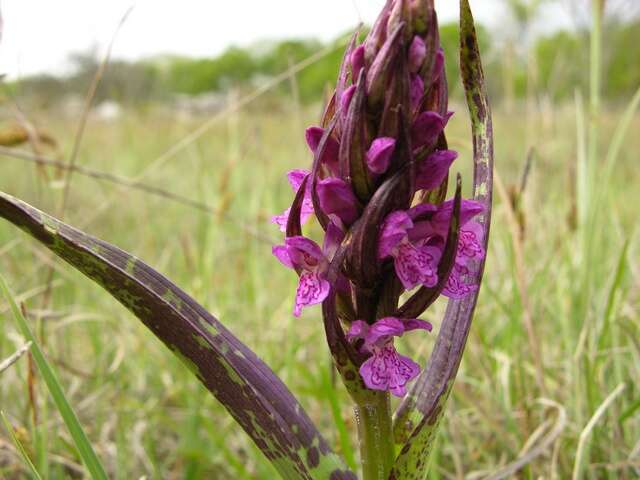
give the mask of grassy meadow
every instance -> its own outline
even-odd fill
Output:
[[[527,463],[516,478],[570,479],[579,463],[579,478],[628,479],[640,477],[640,267],[638,232],[640,116],[635,116],[609,176],[606,170],[608,148],[627,105],[605,105],[599,118],[601,142],[593,164],[578,142],[588,125],[580,127],[579,102],[560,105],[516,105],[512,112],[498,104],[494,111],[497,174],[503,187],[495,191],[495,210],[486,275],[465,357],[447,410],[430,479],[481,479],[519,458]],[[66,173],[5,156],[0,157],[0,189],[140,257],[191,294],[264,359],[284,379],[337,450],[352,464],[357,457],[356,428],[345,389],[333,378],[318,307],[295,319],[291,315],[296,278],[271,256],[271,245],[281,237],[269,217],[285,208],[293,195],[283,175],[289,168],[306,168],[311,159],[303,138],[304,128],[316,121],[321,106],[305,107],[281,100],[256,102],[216,117],[178,117],[163,108],[127,110],[114,122],[89,116],[76,164],[138,180],[211,206],[207,213],[169,199],[74,173],[66,208],[61,208]],[[0,222],[0,271],[26,310],[28,319],[111,479],[276,478],[276,472],[190,372],[127,311],[108,295],[8,223]],[[26,355],[0,375],[0,406],[42,478],[82,478],[85,474],[70,437],[37,372]],[[68,161],[80,119],[53,111],[28,112],[29,118],[59,142],[56,150],[44,150],[46,156]],[[462,153],[453,170],[460,170],[469,195],[471,147],[466,107],[458,102],[448,133],[451,146]],[[28,469],[5,428],[0,429],[0,479],[28,478]],[[24,345],[3,299],[0,303],[0,361]],[[437,335],[403,338],[400,347],[425,363]],[[446,303],[441,301],[424,316],[438,327]],[[178,144],[207,122],[211,126],[196,140]],[[531,167],[521,190],[527,158]]]

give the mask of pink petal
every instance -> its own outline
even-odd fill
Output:
[[[434,216],[433,220],[434,227],[440,231],[446,236],[453,211],[454,201],[452,200],[448,200],[438,207],[438,211]],[[484,206],[479,202],[472,200],[462,200],[461,204],[460,219],[460,225],[463,226],[467,224],[472,218],[484,212]]]
[[[389,391],[396,396],[401,397],[406,394],[406,386],[408,382],[418,376],[421,367],[410,359],[400,355],[396,352],[393,345],[389,345],[384,348],[376,351],[373,356],[363,363],[359,370],[365,384],[369,389],[383,391]]]
[[[296,294],[294,310],[294,316],[299,317],[301,313],[302,308],[318,304],[324,301],[328,295],[330,290],[330,286],[329,282],[322,278],[315,272],[310,271],[304,273],[300,276],[298,288]]]
[[[376,174],[382,174],[386,172],[389,167],[390,161],[395,148],[396,140],[389,137],[382,137],[374,140],[371,145],[367,154],[367,163],[370,170]]]
[[[369,325],[365,322],[361,320],[358,320],[353,322],[350,329],[346,334],[347,339],[351,341],[358,339],[363,339],[366,335],[369,329]]]
[[[422,66],[426,57],[426,45],[423,39],[419,36],[415,36],[411,44],[409,51],[409,68],[412,73],[418,72]]]
[[[293,265],[302,269],[310,271],[316,270],[326,260],[320,247],[313,241],[307,238],[300,236],[296,236],[294,237],[290,237],[285,240],[285,245],[287,249],[289,257]]]
[[[280,245],[272,247],[272,252],[275,257],[284,265],[289,268],[293,269],[294,267],[289,256],[287,247],[283,245]]]
[[[403,322],[394,317],[386,317],[375,322],[370,328],[365,339],[365,346],[371,348],[376,345],[382,346],[395,336],[399,337],[402,336],[405,330],[405,326]]]
[[[290,184],[295,193],[297,193],[305,177],[311,173],[307,170],[295,169],[297,170],[292,170],[287,173],[287,177]]]
[[[349,225],[355,221],[359,217],[358,202],[349,185],[344,181],[338,178],[331,177],[320,181],[317,185],[317,192],[321,209],[327,214],[336,214],[344,224]]]
[[[481,259],[484,257],[485,253],[483,246],[482,246],[483,232],[482,226],[476,222],[470,220],[460,231],[458,249],[456,258],[456,262],[464,264],[468,261],[474,259]]]
[[[437,248],[429,247],[417,248],[407,241],[403,241],[396,249],[394,253],[394,264],[396,273],[405,289],[410,290],[419,285],[423,285],[427,287],[434,287],[437,283],[437,266],[441,253]]]
[[[380,234],[378,252],[378,258],[383,259],[391,255],[397,246],[407,235],[408,230],[413,227],[413,223],[407,213],[403,211],[396,211],[387,216],[380,230]]]
[[[430,145],[434,144],[438,137],[442,133],[451,115],[452,114],[448,114],[444,117],[437,113],[432,111],[427,111],[419,115],[412,127],[412,145],[415,150],[426,145]]]
[[[271,220],[272,222],[273,223],[278,225],[281,232],[286,232],[286,229],[290,212],[290,208],[288,208],[282,213],[284,214],[273,216]]]
[[[408,319],[403,321],[405,332],[421,329],[430,332],[432,331],[433,327],[431,323],[420,319]]]
[[[333,221],[328,224],[323,245],[323,253],[327,259],[331,260],[343,240],[345,235],[344,228],[342,225],[338,225]],[[340,220],[337,222],[341,224]]]
[[[416,190],[431,190],[438,188],[448,173],[453,162],[458,156],[457,152],[450,150],[439,150],[434,152],[419,165],[416,180]]]
[[[322,159],[320,160],[322,164],[327,166],[331,172],[337,175],[338,171],[339,157],[339,144],[333,137],[329,137],[325,149]],[[305,136],[308,145],[314,156],[324,133],[324,128],[312,126],[314,127],[307,128]]]
[[[466,266],[462,266],[456,263],[449,277],[446,285],[442,292],[442,295],[454,299],[461,299],[474,292],[479,288],[470,277],[470,271]]]

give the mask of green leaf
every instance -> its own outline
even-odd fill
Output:
[[[46,359],[36,340],[27,322],[15,301],[4,278],[0,274],[0,288],[10,306],[13,315],[22,334],[28,341],[32,342],[31,353],[41,375],[47,386],[56,406],[66,425],[72,437],[79,454],[93,479],[108,480],[105,471],[82,428],[76,415],[65,396],[63,389],[54,371]]]
[[[152,268],[120,249],[71,227],[4,193],[0,193],[0,215],[22,229],[98,284],[138,317],[197,377],[220,402],[247,433],[285,479],[336,479],[353,480],[355,476],[329,447],[297,400],[271,369],[217,320],[189,296]]]
[[[433,352],[427,365],[396,413],[395,432],[411,431],[398,456],[390,478],[399,479],[424,479],[427,473],[438,430],[464,351],[478,297],[477,293],[460,300],[450,300]],[[493,182],[493,141],[492,122],[474,22],[468,0],[460,0],[460,67],[471,119],[474,153],[474,199],[485,206],[485,212],[478,220],[484,231],[485,252],[488,242],[491,213]],[[484,260],[473,268],[471,273],[480,285],[484,269]]]
[[[13,442],[23,458],[25,463],[29,469],[34,479],[39,480],[42,478],[35,466],[28,455],[24,447],[15,434],[13,427],[9,421],[6,417],[4,412],[0,410],[0,415],[5,426],[10,435]]]

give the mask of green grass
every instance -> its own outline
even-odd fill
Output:
[[[583,478],[635,478],[640,435],[640,317],[640,243],[635,228],[640,194],[637,188],[640,117],[634,116],[612,173],[607,178],[606,193],[598,196],[597,224],[581,230],[574,208],[577,157],[575,105],[560,105],[525,118],[524,109],[509,115],[496,108],[496,166],[506,186],[517,185],[530,146],[536,149],[534,165],[521,205],[523,272],[516,267],[516,248],[505,204],[497,197],[486,278],[472,331],[433,462],[435,478],[460,478],[474,472],[491,472],[524,455],[523,448],[542,424],[556,421],[555,411],[537,402],[541,397],[553,400],[565,409],[568,421],[554,445],[520,471],[521,478],[572,478],[580,436],[596,413],[601,414],[586,438],[581,461]],[[311,160],[303,141],[304,127],[316,119],[319,106],[303,111],[301,124],[294,105],[280,102],[280,109],[252,106],[215,124],[208,133],[149,174],[144,181],[212,205],[218,212],[210,216],[170,201],[74,175],[65,220],[136,254],[171,278],[218,317],[281,375],[334,446],[353,463],[356,428],[343,387],[332,383],[319,309],[314,309],[296,321],[291,315],[295,277],[270,255],[271,244],[245,231],[247,226],[274,240],[280,237],[268,218],[286,207],[292,194],[284,177],[286,169],[306,167]],[[57,259],[50,301],[43,293],[51,256],[13,227],[0,224],[0,269],[17,296],[26,302],[29,322],[50,362],[54,364],[65,392],[110,478],[275,478],[272,467],[185,368],[159,342],[107,294]],[[90,119],[77,164],[133,177],[206,120],[174,117],[159,110],[131,111],[115,124]],[[0,405],[22,434],[20,442],[44,478],[75,478],[82,462],[40,376],[36,374],[35,405],[30,401],[28,363],[24,359],[0,375]],[[2,158],[0,188],[56,215],[60,202],[63,174],[50,168],[45,179],[32,164]],[[470,137],[464,106],[458,105],[449,131],[450,143],[462,153],[458,164],[469,192]],[[58,139],[65,159],[71,150],[77,120],[51,112],[27,112]],[[2,303],[0,360],[24,344]],[[15,449],[0,448],[0,478],[21,478],[29,472]],[[604,104],[600,118],[600,138],[612,138],[624,110]],[[409,337],[402,347],[425,362],[435,338]],[[523,319],[530,314],[543,363],[536,365]],[[425,317],[438,325],[445,305],[440,301]],[[622,382],[627,386],[602,412],[597,411]],[[1,432],[0,442],[14,445],[6,431]],[[544,386],[535,377],[539,366],[544,372]],[[517,286],[524,280],[527,302]],[[595,160],[604,169],[605,154]]]

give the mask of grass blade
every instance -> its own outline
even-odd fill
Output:
[[[0,410],[0,415],[5,426],[10,435],[13,442],[23,458],[26,464],[31,472],[32,476],[37,480],[41,480],[42,478],[27,453],[22,444],[16,436],[13,427],[6,417],[4,412]]]
[[[297,400],[271,369],[206,310],[171,282],[149,266],[120,249],[71,227],[0,191],[0,216],[18,226],[98,284],[138,317],[197,377],[221,403],[271,461],[284,479],[318,479],[347,480],[355,478],[342,461],[330,448]]]
[[[12,313],[20,331],[25,338],[32,343],[31,350],[33,358],[61,416],[65,423],[72,437],[79,454],[93,479],[104,480],[108,478],[105,471],[80,424],[76,415],[64,394],[63,389],[54,371],[46,359],[36,340],[27,322],[15,301],[4,278],[0,274],[0,288],[10,306]]]

